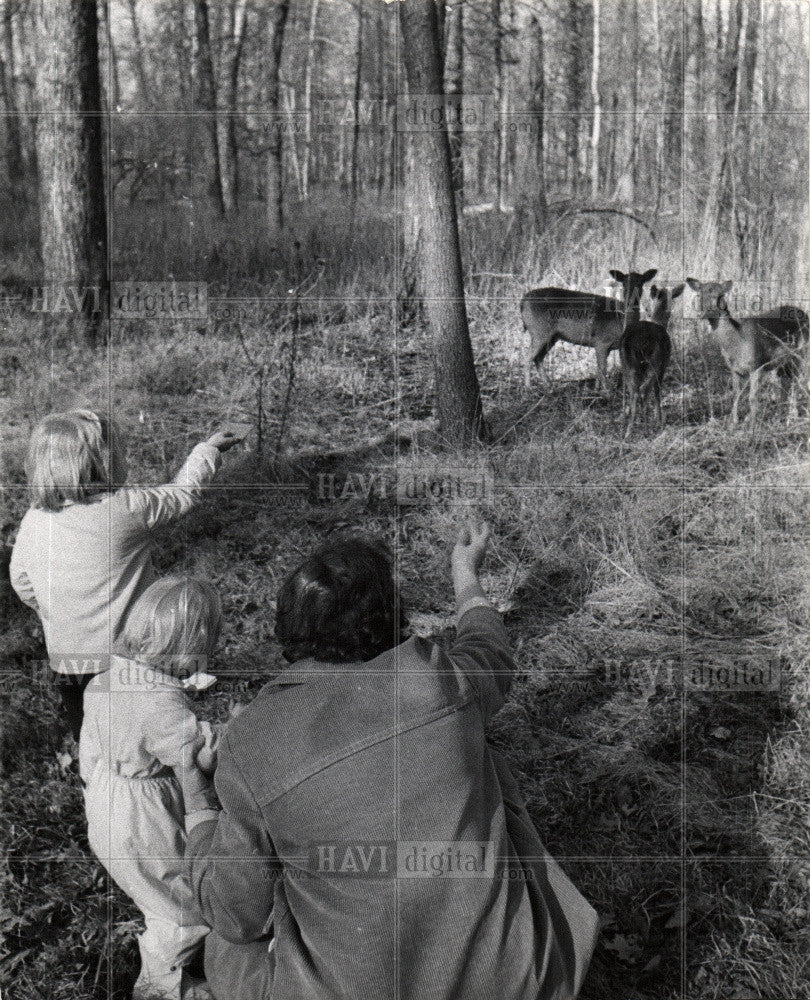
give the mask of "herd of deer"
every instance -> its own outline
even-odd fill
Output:
[[[640,318],[642,288],[658,273],[655,268],[642,273],[612,270],[608,273],[622,286],[623,301],[607,296],[558,288],[542,288],[529,291],[520,302],[522,320],[531,340],[530,359],[538,368],[558,340],[595,349],[600,382],[606,394],[611,395],[607,379],[607,360],[610,352],[619,349],[625,397],[629,394],[625,438],[630,434],[640,403],[643,410],[649,398],[653,401],[659,423],[662,427],[661,384],[673,350],[667,328],[674,300],[683,293],[686,283],[699,297],[701,318],[706,319],[718,342],[733,381],[734,397],[731,420],[738,422],[738,405],[745,378],[749,383],[749,419],[755,420],[759,375],[766,370],[778,374],[785,399],[789,398],[808,340],[808,315],[798,307],[784,306],[772,311],[734,320],[725,301],[733,282],[701,282],[691,277],[669,289],[652,285],[649,292],[653,305],[649,321]]]

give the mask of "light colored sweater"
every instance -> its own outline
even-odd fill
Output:
[[[30,507],[22,519],[10,563],[10,581],[22,601],[36,610],[41,620],[52,669],[61,674],[92,675],[108,669],[111,652],[134,603],[155,578],[150,555],[154,530],[178,518],[201,500],[204,486],[211,481],[222,459],[217,448],[204,442],[194,448],[171,484],[152,488],[126,487],[111,493],[100,494],[83,503],[70,503],[57,512]]]

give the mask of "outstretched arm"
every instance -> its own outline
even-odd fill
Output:
[[[128,509],[150,529],[164,525],[181,516],[201,501],[204,487],[212,480],[221,463],[221,454],[233,447],[239,440],[238,436],[230,433],[218,432],[193,449],[171,483],[156,488],[128,488],[124,492]]]
[[[456,639],[449,652],[450,660],[464,672],[477,692],[482,715],[486,721],[501,707],[511,682],[514,668],[507,634],[500,615],[492,606],[480,584],[479,573],[491,533],[487,524],[463,528],[459,533],[451,558],[451,568],[456,601],[458,625]]]

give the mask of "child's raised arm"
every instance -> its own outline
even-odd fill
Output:
[[[240,441],[239,436],[229,432],[218,432],[194,448],[170,484],[153,488],[128,488],[123,492],[130,512],[143,519],[147,528],[155,528],[170,522],[185,513],[201,501],[203,488],[212,480],[221,462],[221,454],[227,451]]]
[[[460,530],[451,557],[451,569],[457,609],[457,637],[449,652],[450,659],[465,673],[477,692],[482,715],[486,720],[500,708],[511,682],[514,667],[510,651],[508,637],[500,615],[493,607],[481,586],[478,574],[485,555],[490,535],[489,525],[484,524],[466,526]]]

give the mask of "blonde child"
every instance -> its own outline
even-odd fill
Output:
[[[132,608],[108,670],[92,679],[84,692],[84,718],[80,742],[80,773],[84,783],[89,845],[120,888],[131,898],[144,915],[145,929],[139,938],[141,970],[133,992],[133,1000],[157,997],[173,1000],[210,994],[197,992],[184,968],[193,958],[209,929],[197,911],[182,875],[185,843],[183,782],[207,757],[207,770],[213,770],[216,755],[211,744],[211,728],[197,720],[185,690],[191,675],[207,662],[217,642],[221,623],[221,605],[215,589],[205,582],[173,576],[153,582]]]
[[[211,481],[220,463],[220,455],[240,440],[235,434],[217,433],[194,448],[171,484],[154,488],[126,487],[125,441],[115,425],[103,414],[87,410],[74,410],[45,417],[32,433],[25,466],[32,504],[22,519],[10,563],[10,579],[21,600],[38,612],[43,628],[51,667],[56,673],[66,721],[77,740],[81,726],[82,692],[89,678],[107,668],[111,651],[131,607],[154,579],[150,554],[154,529],[173,521],[201,500],[203,486]]]

